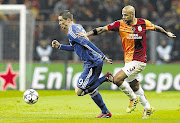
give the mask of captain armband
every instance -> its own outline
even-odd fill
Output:
[[[92,30],[94,34],[95,35],[99,34],[97,33],[97,29],[96,28]]]

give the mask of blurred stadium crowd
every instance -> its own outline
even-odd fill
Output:
[[[121,12],[122,8],[126,5],[133,5],[136,10],[136,17],[140,18],[144,18],[149,20],[155,24],[159,25],[172,32],[178,37],[174,39],[169,39],[163,35],[157,34],[161,36],[156,37],[158,43],[161,40],[166,40],[171,46],[172,44],[173,49],[171,53],[172,59],[171,61],[180,61],[179,55],[180,51],[180,36],[177,35],[180,34],[180,0],[0,0],[0,4],[25,4],[30,11],[32,12],[35,17],[36,21],[34,36],[34,60],[40,60],[36,47],[40,45],[45,48],[47,45],[51,45],[51,40],[56,39],[60,41],[64,44],[68,44],[66,33],[59,28],[57,17],[59,12],[66,9],[70,10],[74,16],[74,20],[78,23],[82,24],[88,32],[89,30],[98,26],[102,26],[111,23],[116,20],[121,19]],[[104,53],[114,60],[123,60],[123,52],[121,48],[121,44],[120,39],[118,33],[108,33],[101,36],[91,37],[91,41],[96,44],[96,46],[100,48]],[[51,60],[63,60],[66,56],[63,52],[59,51],[53,49],[49,54]],[[16,21],[17,17],[13,15],[5,16],[0,15],[1,21],[5,21],[7,20],[12,21]],[[68,60],[77,60],[73,53],[70,54],[68,54]],[[147,39],[147,55],[149,55],[149,44]],[[147,36],[148,40],[150,38]]]

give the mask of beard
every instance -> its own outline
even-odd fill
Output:
[[[132,21],[130,20],[124,20],[127,25],[130,25]]]

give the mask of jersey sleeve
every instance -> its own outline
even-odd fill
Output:
[[[119,31],[120,23],[120,21],[116,21],[106,26],[106,30],[109,31]]]
[[[72,30],[72,32],[69,32],[69,33],[68,37],[72,40],[81,45],[85,47],[91,51],[97,54],[100,58],[104,59],[105,57],[105,56],[100,49],[99,49],[88,39],[84,37],[77,37],[76,33],[78,32],[78,28],[75,28],[75,26]]]
[[[149,20],[145,20],[146,26],[146,30],[154,30],[155,28],[154,24],[152,24]]]
[[[78,38],[78,37],[73,40],[74,41],[81,45],[85,47],[89,50],[93,52],[98,55],[98,56],[104,60],[105,56],[106,57],[101,50],[96,47],[92,42],[87,39],[83,37]]]
[[[63,45],[61,44],[58,49],[63,50],[70,51],[74,51],[74,48],[70,45]]]
[[[85,47],[96,54],[102,59],[104,60],[106,56],[104,55],[102,51],[95,46],[92,42],[88,42],[90,43],[84,45],[84,47]]]

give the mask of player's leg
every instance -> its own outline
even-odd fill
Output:
[[[102,68],[102,64],[100,64],[97,66],[92,68],[93,72],[92,70],[92,76],[90,78],[86,87],[88,88],[86,89],[95,89],[93,90],[88,91],[90,92],[89,94],[93,100],[101,110],[102,114],[101,114],[97,117],[95,118],[110,118],[111,116],[111,114],[107,108],[103,100],[101,95],[100,94],[97,90],[97,87],[101,84],[105,81],[107,81],[107,78],[104,76],[99,79],[100,73],[101,75]],[[100,84],[96,84],[96,83],[100,83]]]
[[[133,91],[130,86],[128,86],[129,84],[128,83],[135,79],[136,75],[143,70],[144,70],[144,69],[146,65],[147,64],[142,62],[136,61],[130,61],[132,62],[125,63],[125,65],[114,77],[114,83],[127,95],[130,99],[130,103],[126,111],[128,112],[126,113],[131,113],[136,107],[136,106],[139,101],[139,97],[134,95],[136,94],[135,93],[130,91]]]
[[[97,105],[101,110],[102,114],[101,114],[97,117],[95,118],[110,118],[111,117],[111,113],[110,112],[107,108],[103,100],[101,95],[100,94],[97,90],[96,88],[93,92],[89,93],[89,95],[90,95],[92,99]],[[76,88],[75,90],[77,95],[80,96],[84,96],[80,94],[82,94],[83,90],[77,87]]]
[[[89,95],[90,95],[92,99],[97,105],[101,110],[102,113],[98,116],[94,118],[109,118],[113,115],[111,113],[107,108],[103,100],[101,95],[97,90],[96,88],[93,92],[89,93]],[[75,90],[77,95],[80,96],[84,96],[82,94],[83,90],[77,87],[76,88]]]
[[[138,95],[140,99],[140,103],[144,106],[144,109],[150,109],[150,105],[147,99],[144,94],[144,91],[141,87],[138,81],[136,79],[131,82],[130,83],[130,87],[132,88],[136,95]]]
[[[90,86],[97,81],[101,72],[102,68],[103,67],[95,67],[93,68],[89,68],[85,69],[79,78],[76,89],[76,92],[78,96],[83,96],[83,91],[84,93],[83,89],[84,90]],[[102,111],[102,115],[99,117],[96,118],[107,118],[111,117],[111,114],[107,108],[99,92],[95,89],[92,93],[89,94],[93,100],[101,110]]]
[[[137,79],[136,79],[131,82],[130,83],[131,88],[132,88],[136,95],[138,95],[140,99],[140,103],[144,106],[144,110],[143,117],[142,118],[146,119],[155,111],[153,107],[151,106],[146,97],[144,93],[144,91],[140,85],[138,80],[137,82]]]
[[[107,72],[104,76],[100,78],[95,82],[93,82],[93,83],[90,87],[89,85],[85,91],[84,89],[84,95],[88,93],[90,93],[101,85],[102,83],[107,82],[113,82],[113,77],[111,73],[109,72]],[[96,80],[92,78],[94,77],[90,78],[94,80]]]
[[[116,84],[120,89],[122,91],[131,99],[136,99],[137,97],[129,85],[126,81],[123,80],[126,78],[127,78],[127,76],[123,70],[120,70],[114,77],[114,84]]]
[[[82,96],[85,95],[84,92],[84,90],[86,90],[89,79],[92,77],[93,69],[91,68],[88,68],[84,69],[84,70],[80,76],[77,83],[77,88],[76,86],[75,91],[78,96]]]
[[[131,113],[135,109],[137,104],[139,101],[139,97],[137,97],[135,93],[133,91],[130,86],[127,82],[128,81],[125,81],[128,76],[126,74],[123,70],[123,69],[119,71],[114,77],[114,82],[120,89],[122,91],[129,97],[130,101],[130,103],[127,109],[126,110],[127,113]]]
[[[122,68],[114,77],[114,84],[116,84],[119,88],[121,91],[122,91],[129,97],[130,101],[130,102],[133,106],[134,107],[129,107],[129,111],[126,111],[129,113],[133,110],[135,109],[139,99],[138,98],[131,88],[127,82],[128,81],[124,81],[128,76],[127,77],[127,73],[124,72]]]
[[[113,82],[113,77],[111,73],[109,72],[106,73],[103,77],[99,78],[100,75],[102,70],[103,62],[99,64],[99,65],[92,68],[93,72],[93,76],[90,77],[87,87],[84,91],[84,93],[83,91],[84,95],[88,93],[91,93],[93,91],[103,83],[106,81],[109,82],[107,81],[112,82]]]
[[[83,91],[83,90],[77,87],[75,89],[75,93],[79,96],[83,96],[83,93],[82,95]]]
[[[102,114],[101,114],[98,116],[94,118],[110,118],[112,116],[110,112],[107,108],[103,100],[101,95],[97,90],[96,88],[93,92],[89,93],[89,95],[90,95],[92,99],[97,105],[101,110]]]

